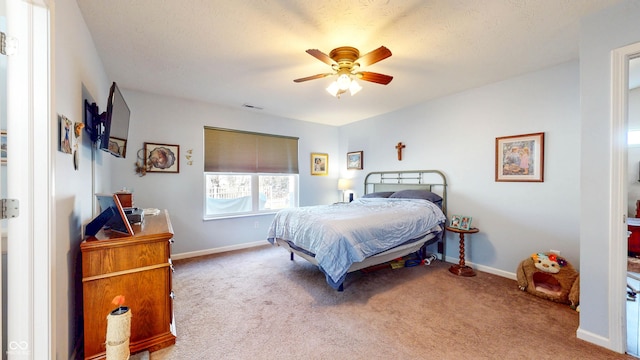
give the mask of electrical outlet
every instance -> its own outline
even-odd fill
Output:
[[[550,253],[552,253],[556,255],[560,256],[560,251],[558,250],[550,249]]]

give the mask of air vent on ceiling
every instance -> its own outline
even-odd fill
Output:
[[[245,104],[242,105],[242,107],[258,110],[263,110],[263,108],[258,106],[253,105],[245,103]]]

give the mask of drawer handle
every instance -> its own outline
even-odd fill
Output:
[[[175,299],[175,294],[173,290],[172,290],[169,295],[169,296],[171,299]]]

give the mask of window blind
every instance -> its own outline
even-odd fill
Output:
[[[204,172],[235,172],[258,173],[283,173],[298,174],[298,138],[217,128],[204,127]]]

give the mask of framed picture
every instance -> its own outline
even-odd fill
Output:
[[[7,162],[7,131],[5,130],[1,130],[0,133],[0,163],[2,164],[6,164]]]
[[[60,115],[59,117],[60,121],[59,126],[60,126],[59,131],[59,150],[64,153],[72,154],[72,149],[73,125],[72,121],[64,116]]]
[[[126,155],[126,140],[124,139],[119,138],[115,137],[109,137],[109,140],[108,147],[111,152],[116,153],[123,157],[127,156]]]
[[[449,225],[449,227],[464,230],[470,230],[471,228],[472,217],[464,215],[452,215]]]
[[[324,175],[328,175],[328,154],[316,153],[311,153],[311,175],[318,175],[322,176]]]
[[[462,230],[470,230],[471,227],[472,217],[462,215],[460,220],[460,224],[458,228]]]
[[[154,172],[175,173],[179,173],[179,145],[162,144],[145,142],[144,147],[146,158],[149,164],[149,168],[146,172]]]
[[[347,169],[351,169],[362,170],[363,168],[363,151],[358,151],[354,152],[348,152],[347,155]]]
[[[496,151],[495,182],[543,182],[544,164],[544,133],[532,133],[532,134],[498,137],[495,144]]]
[[[450,222],[449,227],[454,228],[459,228],[461,221],[461,216],[459,215],[452,215]]]

